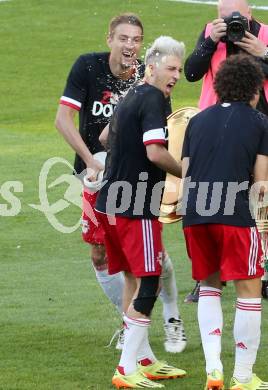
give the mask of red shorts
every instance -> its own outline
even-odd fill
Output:
[[[82,203],[82,209],[83,207],[82,216],[82,237],[84,241],[92,245],[97,244],[104,244],[104,232],[99,220],[98,215],[95,211],[95,205],[98,192],[94,193],[89,192],[86,188],[83,192]]]
[[[162,270],[162,264],[163,250],[161,232],[162,234],[162,224],[156,219],[134,219],[116,216],[114,219],[114,224],[109,224],[109,218],[106,214],[98,213],[98,218],[101,222],[105,233],[104,237],[106,250],[108,261],[108,270],[110,275],[122,271],[126,271],[131,272],[134,276],[139,277],[145,276],[160,275]]]
[[[192,275],[195,280],[204,280],[210,275],[216,272],[220,271],[220,278],[222,281],[257,278],[263,276],[263,255],[259,233],[255,227],[241,227],[218,224],[202,224],[185,227],[184,230],[188,255],[192,262]]]

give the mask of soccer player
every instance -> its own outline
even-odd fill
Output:
[[[143,26],[140,20],[136,15],[127,13],[114,17],[109,24],[109,31],[107,42],[111,52],[99,53],[92,53],[81,55],[74,64],[69,75],[64,92],[61,98],[56,119],[56,126],[66,140],[76,152],[74,168],[76,173],[81,176],[85,172],[86,168],[90,169],[89,177],[94,180],[103,166],[94,160],[92,155],[104,149],[98,139],[101,132],[111,118],[115,106],[119,100],[135,82],[144,76],[144,66],[138,59],[139,52],[143,41]],[[83,197],[82,235],[85,242],[91,245],[91,260],[98,281],[106,295],[122,314],[122,295],[124,280],[121,272],[110,276],[107,271],[107,264],[102,227],[97,222],[97,216],[89,214],[86,210],[90,208],[93,213],[97,194],[84,190]],[[177,292],[175,278],[171,260],[166,253],[166,260],[163,272],[163,286],[161,294],[163,303],[164,327],[166,336],[165,347],[168,352],[180,352],[186,347],[186,340],[182,321],[179,316],[177,301]],[[123,334],[120,330],[117,349],[122,348]],[[79,133],[76,129],[75,116],[79,111]],[[170,114],[170,107],[167,103],[167,114]]]
[[[256,108],[268,116],[268,32],[268,26],[255,19],[252,15],[251,9],[247,0],[219,0],[217,5],[218,15],[212,22],[207,24],[199,37],[194,50],[185,61],[185,75],[188,81],[193,82],[203,79],[202,86],[202,90],[199,102],[199,106],[202,110],[215,103],[217,98],[213,88],[213,83],[214,77],[221,62],[227,57],[233,54],[237,54],[245,51],[259,61],[264,72],[266,81],[260,93],[260,98]],[[226,30],[227,26],[224,20],[225,17],[230,17],[233,12],[238,12],[248,20],[248,30],[245,37],[240,41],[234,43],[226,38]],[[268,299],[268,272],[263,281],[263,297]],[[186,298],[186,301],[198,301],[198,295],[199,289],[195,288],[191,294]]]
[[[200,293],[198,305],[198,320],[206,363],[207,380],[205,389],[223,390],[223,367],[221,359],[221,339],[223,324],[223,317],[221,305],[222,281],[234,281],[237,296],[234,326],[235,358],[233,377],[228,390],[261,390],[268,389],[268,382],[265,382],[252,373],[260,341],[261,331],[261,278],[263,274],[263,260],[260,238],[255,221],[251,214],[249,204],[249,189],[253,179],[256,183],[268,180],[268,120],[266,116],[255,109],[264,81],[264,76],[260,64],[253,58],[246,54],[231,56],[221,65],[215,77],[214,87],[219,103],[208,108],[191,119],[187,128],[182,152],[183,176],[186,177],[184,187],[184,200],[185,214],[183,222],[188,254],[192,262],[193,279],[201,281]]]
[[[157,360],[151,349],[148,338],[148,330],[151,322],[150,317],[158,292],[163,259],[163,248],[161,236],[161,225],[158,219],[161,198],[166,171],[180,177],[181,168],[166,149],[167,135],[167,125],[165,109],[166,99],[171,93],[180,76],[182,59],[184,54],[184,44],[169,37],[159,37],[146,52],[145,61],[146,69],[144,82],[130,89],[126,96],[117,106],[109,126],[108,145],[108,152],[103,185],[99,193],[96,206],[104,230],[109,272],[113,274],[121,271],[125,271],[125,281],[124,300],[128,308],[124,316],[125,328],[125,340],[119,364],[111,382],[118,388],[159,388],[163,386],[150,380],[181,377],[185,375],[184,371]]]

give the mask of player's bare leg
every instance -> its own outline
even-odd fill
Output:
[[[124,285],[123,294],[123,313],[127,313],[128,309],[130,306],[137,290],[138,288],[137,284],[137,280],[135,276],[129,272],[124,272],[125,281]]]

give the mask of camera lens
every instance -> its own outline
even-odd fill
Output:
[[[227,28],[227,34],[228,40],[233,42],[237,41],[241,41],[242,39],[245,35],[245,29],[243,25],[240,21],[234,21],[230,23]]]

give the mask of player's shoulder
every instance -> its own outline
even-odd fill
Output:
[[[190,119],[187,125],[187,132],[192,135],[195,131],[199,131],[199,127],[203,125],[204,123],[207,124],[212,124],[219,119],[217,119],[220,113],[220,104],[215,104],[211,106],[210,106],[205,109],[200,111],[190,118]]]
[[[267,132],[268,128],[268,116],[261,112],[256,109],[251,108],[251,113],[253,120],[254,125],[256,123],[257,126],[262,128],[266,130]]]
[[[192,117],[191,116],[190,122],[193,123],[199,121],[203,119],[206,120],[206,119],[214,116],[217,115],[217,111],[220,109],[220,105],[219,104],[215,104],[211,106],[210,106],[205,109],[200,111],[197,113]]]
[[[157,99],[166,100],[162,91],[156,87],[147,83],[141,83],[143,84],[139,84],[135,87],[136,91],[137,92],[143,95],[144,95],[144,97],[153,99],[153,98]]]
[[[100,53],[96,52],[91,52],[89,53],[81,54],[77,59],[74,64],[72,68],[73,72],[80,76],[78,77],[83,77],[87,79],[90,78],[90,80],[94,79],[94,80],[98,77],[102,78],[103,74],[107,73],[109,57],[109,53],[104,52]]]
[[[109,53],[107,52],[91,52],[89,53],[85,53],[80,55],[78,58],[80,61],[87,65],[93,65],[107,63],[109,59]]]

